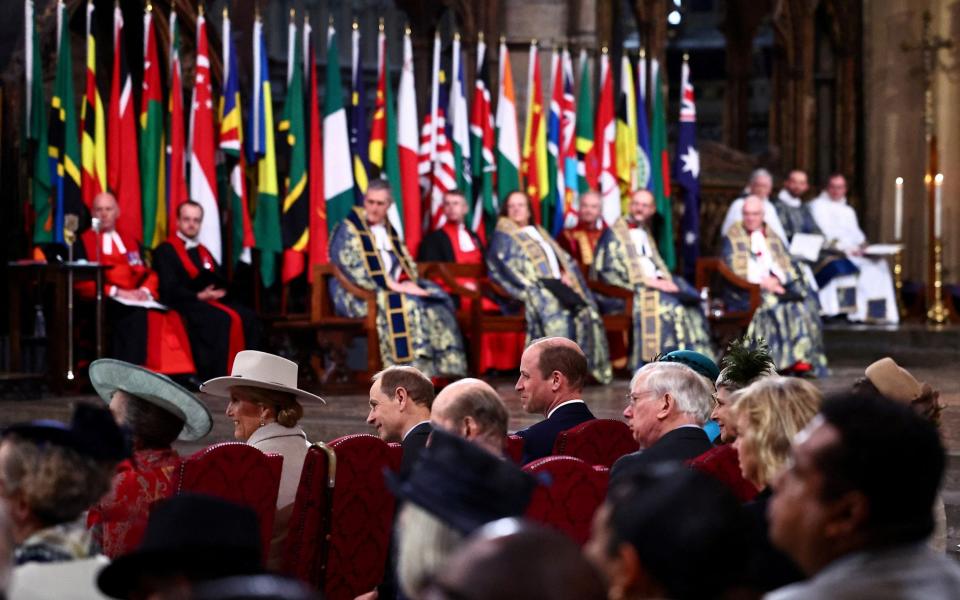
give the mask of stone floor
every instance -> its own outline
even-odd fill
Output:
[[[933,342],[929,349],[939,358],[927,361],[931,366],[924,366],[924,361],[901,358],[897,347],[869,331],[850,330],[841,333],[850,337],[846,342],[838,341],[833,346],[845,348],[839,355],[831,353],[831,375],[817,383],[826,392],[844,388],[861,375],[864,367],[870,361],[854,358],[858,356],[873,359],[872,353],[888,353],[904,363],[910,363],[911,372],[919,379],[940,390],[943,404],[942,432],[950,458],[944,493],[948,514],[950,548],[956,549],[960,539],[960,378],[957,373],[960,362],[943,364],[944,354],[956,353],[960,348],[952,347],[943,352]],[[306,404],[302,426],[311,440],[330,440],[349,433],[373,433],[372,428],[366,425],[367,397],[364,390],[338,394],[320,391],[327,401],[326,405]],[[67,420],[74,402],[97,399],[92,395],[53,397],[43,394],[38,398],[27,400],[0,399],[0,426],[19,421],[46,418]],[[628,385],[627,378],[619,378],[607,386],[592,386],[585,390],[584,397],[596,416],[604,418],[620,418]],[[214,431],[200,443],[178,444],[181,453],[190,453],[205,445],[232,439],[232,426],[224,415],[226,400],[201,394],[214,417]],[[538,420],[538,416],[523,414],[513,385],[515,380],[502,377],[489,380],[505,401],[510,411],[510,430],[516,430]],[[857,350],[858,344],[871,350]],[[914,346],[910,351],[917,354]]]

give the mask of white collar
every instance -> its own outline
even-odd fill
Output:
[[[547,417],[548,419],[560,408],[567,405],[578,403],[585,404],[584,400],[580,399],[573,399],[563,402],[556,406],[547,413]]]
[[[462,222],[457,227],[458,243],[460,250],[464,252],[471,252],[475,250],[476,246],[471,236]]]
[[[793,196],[786,188],[781,189],[778,195],[778,199],[787,205],[794,208],[798,208],[801,206],[802,202],[801,198]]]
[[[419,422],[418,422],[405,432],[402,438],[402,441],[406,439],[410,433],[418,427],[423,424],[430,424],[430,420],[424,420]]]
[[[126,254],[127,250],[121,238],[115,229],[108,232],[102,232],[101,236],[102,240],[102,254],[107,255],[112,255],[114,246],[116,248],[118,254]]]
[[[175,235],[184,242],[186,250],[190,250],[196,248],[200,246],[200,243],[197,238],[189,238],[183,234],[178,230]]]
[[[839,200],[835,200],[829,196],[829,194],[824,190],[814,201],[826,202],[831,205],[844,206],[848,205],[846,197],[844,197]]]

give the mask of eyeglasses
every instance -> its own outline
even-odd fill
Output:
[[[625,397],[626,403],[631,406],[636,404],[642,398],[647,395],[654,393],[654,390],[647,390],[636,394],[631,392],[626,394]]]

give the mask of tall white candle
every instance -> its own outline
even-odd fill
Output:
[[[903,210],[903,177],[897,177],[895,182],[896,186],[895,191],[895,221],[894,225],[895,233],[895,241],[898,242],[902,240]]]
[[[934,178],[935,190],[935,210],[934,229],[935,237],[938,241],[942,236],[942,189],[943,177],[942,173],[938,173]]]

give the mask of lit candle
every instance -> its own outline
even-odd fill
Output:
[[[934,178],[935,190],[935,204],[934,229],[935,239],[939,240],[942,236],[942,189],[943,177],[942,173],[938,173]]]
[[[895,193],[895,241],[898,242],[902,240],[902,229],[903,207],[903,177],[897,177],[895,181],[896,186]]]

